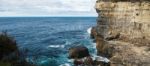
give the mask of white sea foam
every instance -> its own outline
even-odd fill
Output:
[[[64,45],[49,45],[48,48],[64,48],[66,46]]]
[[[70,45],[72,43],[69,41],[67,39],[65,45]]]
[[[91,58],[93,58],[93,60],[106,62],[107,63],[111,61],[107,58],[95,55]]]
[[[99,56],[95,55],[97,54],[96,51],[97,53],[96,47],[96,43],[92,43],[93,47],[94,49],[95,47],[95,53],[91,55],[93,56],[92,59],[98,61],[102,61],[108,63],[110,60],[104,57]]]
[[[96,43],[92,43],[94,49],[95,49],[94,53],[95,51],[95,55],[97,51],[96,47]]]
[[[68,63],[63,64],[59,65],[60,66],[72,66]]]
[[[92,27],[91,27],[87,29],[87,31],[90,35],[91,33]]]
[[[72,62],[73,64],[74,59],[69,59],[68,62]]]

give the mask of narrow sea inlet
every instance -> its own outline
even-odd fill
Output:
[[[88,33],[89,31],[88,29],[93,26],[96,25],[96,17],[1,17],[0,20],[0,31],[7,30],[8,34],[12,35],[16,40],[18,44],[19,49],[26,52],[24,55],[25,56],[27,61],[35,64],[38,66],[59,66],[68,65],[72,65],[72,61],[67,58],[68,56],[68,50],[69,48],[74,46],[81,45],[85,46],[89,49],[91,56],[93,53],[94,55],[96,51],[92,41]]]

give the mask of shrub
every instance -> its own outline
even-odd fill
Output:
[[[17,51],[18,51],[17,44],[15,40],[10,36],[6,33],[8,32],[3,32],[1,33],[0,34],[0,59],[1,59],[5,56],[9,55]]]
[[[15,39],[6,33],[8,32],[1,32],[0,35],[0,66],[34,66],[34,65],[29,63],[25,60],[26,59],[21,57],[21,53],[22,53],[24,52],[19,52],[19,50],[17,46],[16,40],[13,40]]]

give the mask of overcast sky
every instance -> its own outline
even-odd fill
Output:
[[[97,0],[0,0],[0,16],[96,16],[96,11],[95,13],[94,5],[96,1]]]

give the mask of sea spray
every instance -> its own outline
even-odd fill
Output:
[[[92,48],[94,49],[94,53],[92,55],[92,59],[98,61],[102,61],[107,63],[111,61],[108,59],[108,58],[100,56],[97,56],[97,54],[96,43],[93,42],[92,45],[94,46]],[[90,34],[91,34],[92,27],[91,27],[87,29],[87,33]],[[90,40],[92,40],[91,38]]]
[[[87,31],[90,35],[91,33],[92,27],[91,27],[87,29]]]

